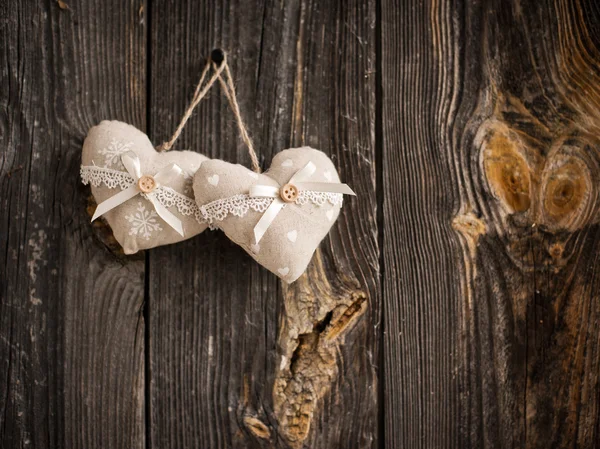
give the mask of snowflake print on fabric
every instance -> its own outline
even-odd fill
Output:
[[[132,144],[132,142],[127,143],[123,143],[113,139],[107,148],[100,150],[100,154],[105,155],[105,166],[112,166],[121,162],[121,156],[124,152],[129,151]]]
[[[132,215],[128,215],[125,217],[132,225],[128,235],[140,235],[149,241],[151,234],[155,231],[162,231],[162,228],[157,220],[158,214],[153,210],[147,211],[145,206],[140,202],[138,202],[137,212]]]

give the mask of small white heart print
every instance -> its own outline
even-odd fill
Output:
[[[331,209],[326,212],[326,215],[329,221],[332,221],[334,213],[334,209]]]
[[[289,272],[289,268],[287,267],[283,267],[285,268],[279,268],[278,271],[282,276],[286,276]]]
[[[208,182],[212,185],[215,186],[217,186],[219,182],[219,175],[215,174],[212,176],[207,177]]]
[[[332,175],[330,171],[325,171],[323,174],[325,178],[328,182],[331,182],[332,178]]]
[[[295,230],[288,232],[287,235],[288,240],[292,241],[290,242],[295,242],[297,238],[297,231]]]
[[[258,177],[259,177],[257,173],[253,172],[248,172],[248,175],[254,179],[258,179]]]
[[[252,244],[251,246],[251,250],[254,254],[258,254],[260,250],[260,245],[258,244]]]
[[[293,161],[290,159],[286,159],[286,160],[282,162],[281,166],[284,167],[291,167],[293,165]]]

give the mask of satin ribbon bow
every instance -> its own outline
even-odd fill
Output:
[[[274,200],[263,214],[261,218],[254,228],[254,233],[256,244],[258,244],[278,214],[287,202],[282,201],[280,191],[282,187],[271,186],[267,185],[256,185],[250,188],[249,197],[265,197],[274,198]],[[306,166],[296,172],[290,179],[286,186],[295,186],[298,192],[305,190],[329,193],[339,193],[356,196],[355,192],[346,184],[325,182],[306,182],[307,179],[315,173],[316,167],[313,163],[309,161]]]
[[[151,177],[147,176],[153,181],[151,190],[146,192],[141,191],[138,180],[142,177],[140,160],[133,151],[128,151],[120,157],[127,171],[133,178],[134,182],[131,186],[99,204],[92,218],[92,221],[114,208],[141,193],[151,202],[157,213],[163,220],[183,237],[184,236],[182,223],[178,218],[163,206],[152,192],[162,184],[166,184],[172,179],[182,173],[182,169],[174,163],[170,164],[163,168]]]

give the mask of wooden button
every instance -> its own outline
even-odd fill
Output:
[[[138,189],[144,193],[150,193],[156,186],[156,181],[154,180],[152,176],[146,175],[144,175],[139,178],[138,183]]]
[[[298,191],[297,187],[291,184],[287,184],[280,188],[280,196],[283,201],[289,203],[293,202],[297,199],[298,195]]]

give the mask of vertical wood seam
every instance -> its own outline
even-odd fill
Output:
[[[377,419],[378,431],[378,447],[382,449],[386,448],[385,409],[384,391],[385,385],[385,374],[384,327],[385,295],[383,285],[383,276],[385,271],[384,258],[384,217],[383,208],[384,204],[383,177],[383,105],[382,52],[382,9],[381,0],[376,0],[375,11],[375,129],[374,145],[375,149],[375,164],[376,180],[375,178],[377,239],[379,254],[379,289],[380,295],[378,319],[379,343],[378,366],[376,377],[377,385],[378,415]]]
[[[144,431],[145,439],[144,445],[145,449],[152,449],[152,426],[151,375],[150,328],[150,253],[146,251],[145,258],[144,287],[143,318],[144,318],[144,413],[145,417],[143,421],[145,427]],[[150,134],[151,126],[151,120],[152,56],[152,4],[151,0],[146,0],[146,33],[145,33],[146,45],[146,132]]]

